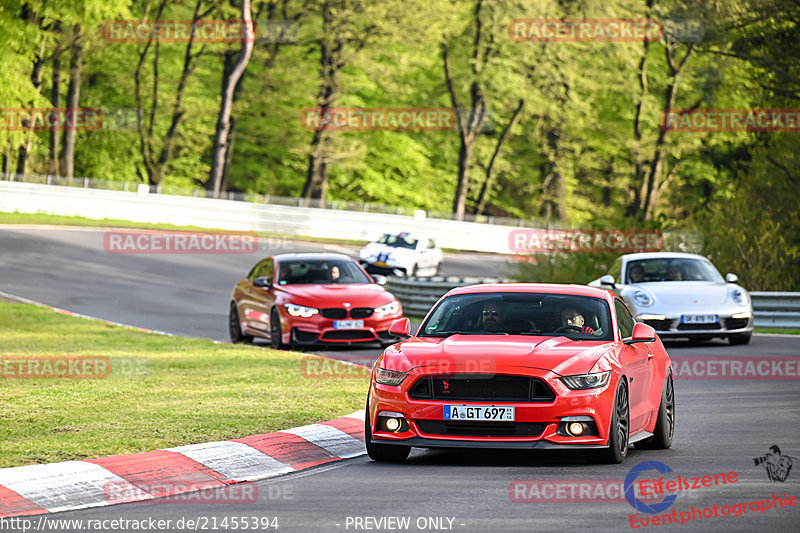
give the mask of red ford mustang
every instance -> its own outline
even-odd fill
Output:
[[[404,461],[413,447],[457,447],[534,449],[553,448],[587,450],[594,462],[622,463],[632,443],[644,448],[670,448],[674,431],[675,409],[671,361],[653,327],[635,322],[622,300],[607,290],[575,285],[525,284],[491,284],[457,288],[446,294],[429,313],[415,336],[410,337],[410,323],[405,317],[394,322],[389,332],[408,339],[387,348],[374,365],[367,402],[366,443],[369,456],[377,461]]]
[[[387,344],[396,341],[387,331],[393,320],[402,316],[402,309],[399,301],[371,278],[355,261],[343,254],[323,253],[297,253],[267,257],[256,264],[246,277],[237,283],[232,294],[229,313],[229,329],[232,342],[252,341],[255,336],[269,338],[273,348],[278,349],[286,345],[300,345],[378,341]]]

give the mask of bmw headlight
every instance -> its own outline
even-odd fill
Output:
[[[610,371],[604,371],[604,372],[585,374],[581,375],[565,376],[560,378],[563,383],[569,388],[573,390],[582,390],[598,388],[605,386],[608,382],[610,377]]]
[[[375,378],[377,383],[385,385],[396,386],[401,384],[407,376],[408,373],[389,370],[378,367],[375,370]]]
[[[638,306],[647,307],[652,305],[653,301],[652,297],[646,292],[640,289],[634,292],[633,297],[634,301]]]
[[[734,289],[732,292],[732,299],[738,304],[743,306],[748,305],[750,301],[747,292],[741,289]]]
[[[319,309],[293,304],[285,304],[285,307],[289,315],[296,317],[308,318],[319,313]]]
[[[378,316],[380,318],[398,313],[400,310],[400,304],[398,301],[394,301],[379,307],[375,308],[375,312]]]

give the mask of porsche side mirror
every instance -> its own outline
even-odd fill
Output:
[[[614,276],[613,276],[609,274],[602,276],[599,281],[601,285],[605,285],[609,286],[613,288],[617,288],[616,287]]]
[[[390,326],[388,332],[392,335],[403,339],[407,338],[411,336],[410,319],[403,317],[403,318],[395,319]]]
[[[732,284],[737,283],[739,280],[738,276],[732,273],[728,273],[727,275],[726,273],[726,282]]]
[[[376,284],[381,285],[385,285],[387,282],[387,277],[379,274],[374,274],[376,275],[372,275],[373,280]]]
[[[269,276],[261,276],[263,277],[258,277],[253,280],[253,285],[257,287],[268,288],[272,288],[272,278]]]
[[[654,342],[656,339],[656,332],[654,328],[644,323],[635,323],[633,330],[632,337],[628,339],[623,340],[624,344],[628,345],[641,342]]]

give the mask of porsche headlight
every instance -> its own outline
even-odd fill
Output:
[[[638,306],[647,307],[652,305],[653,301],[652,297],[646,292],[642,290],[636,290],[633,295],[633,299]]]
[[[569,388],[573,390],[583,390],[603,387],[608,383],[611,371],[604,371],[604,372],[585,374],[581,375],[565,376],[560,378],[563,383]]]
[[[739,289],[734,289],[732,292],[732,299],[738,304],[744,306],[749,304],[749,297],[746,291]]]
[[[375,309],[375,313],[381,318],[386,316],[395,314],[400,311],[400,305],[398,301],[394,301],[376,308]]]
[[[375,370],[375,378],[377,383],[385,385],[396,386],[401,384],[407,376],[408,373],[389,370],[378,367]]]
[[[319,313],[319,309],[293,304],[285,304],[285,307],[289,315],[296,317],[308,318]]]

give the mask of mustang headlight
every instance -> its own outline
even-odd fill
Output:
[[[739,289],[734,289],[732,293],[732,299],[738,304],[744,306],[749,304],[749,297],[746,291]]]
[[[637,305],[645,307],[652,305],[653,301],[652,297],[646,292],[642,290],[636,290],[633,295],[633,298]]]
[[[389,370],[378,367],[375,370],[375,378],[377,383],[385,385],[396,386],[401,384],[407,376],[408,373]]]
[[[400,305],[398,301],[394,301],[389,303],[376,308],[375,307],[375,312],[379,318],[390,315],[395,314],[400,311]]]
[[[604,372],[585,374],[581,375],[565,376],[560,378],[563,383],[569,388],[573,390],[583,390],[603,387],[608,383],[610,376],[610,371],[604,371]]]
[[[319,309],[293,304],[285,304],[285,308],[290,315],[296,317],[308,318],[319,313]]]

